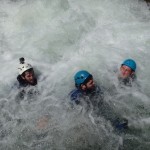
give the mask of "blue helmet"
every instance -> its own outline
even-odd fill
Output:
[[[78,71],[75,75],[74,77],[75,83],[75,85],[78,87],[80,87],[80,85],[85,83],[86,81],[87,80],[91,77],[93,76],[88,72],[84,70],[80,70],[82,71]]]
[[[121,64],[127,66],[133,70],[134,72],[136,69],[136,62],[135,61],[131,59],[128,59],[126,60]]]

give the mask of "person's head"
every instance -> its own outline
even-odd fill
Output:
[[[130,77],[131,77],[135,74],[136,68],[136,62],[132,59],[128,59],[126,60],[121,64],[120,71],[120,75],[119,76],[124,79]]]
[[[82,71],[78,71],[75,75],[74,78],[75,82],[75,86],[79,89],[84,90],[82,91],[90,90],[94,89],[95,85],[93,78],[93,76],[88,72],[84,70],[80,70]]]
[[[36,79],[33,68],[30,64],[23,62],[25,61],[24,58],[20,58],[20,65],[18,69],[19,73],[21,76],[23,80],[25,80],[30,84],[35,84],[35,79]]]

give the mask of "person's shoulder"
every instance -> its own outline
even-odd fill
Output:
[[[74,103],[78,104],[80,100],[80,96],[81,98],[83,94],[82,93],[79,89],[75,89],[73,90],[69,93],[70,99],[70,100],[76,102]]]
[[[79,89],[75,89],[73,90],[69,93],[70,97],[74,97],[80,94],[82,94],[82,93]]]

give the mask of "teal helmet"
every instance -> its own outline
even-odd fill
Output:
[[[136,69],[136,62],[135,61],[131,59],[128,59],[126,60],[121,64],[127,66],[133,70],[134,72]]]
[[[74,78],[76,87],[80,87],[81,84],[84,84],[89,80],[87,79],[92,78],[92,75],[88,72],[84,70],[80,70],[82,71],[78,71],[75,75]]]

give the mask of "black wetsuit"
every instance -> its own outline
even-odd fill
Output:
[[[69,94],[71,102],[72,101],[73,103],[73,101],[77,104],[81,103],[80,102],[80,99],[84,97],[85,96],[89,96],[89,98],[93,98],[99,96],[103,97],[103,93],[100,87],[98,86],[94,86],[96,87],[92,90],[89,90],[83,91],[79,89],[72,90]]]

